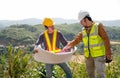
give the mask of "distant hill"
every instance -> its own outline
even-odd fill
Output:
[[[32,18],[28,19],[20,20],[0,20],[0,28],[8,27],[9,26],[15,24],[26,24],[31,25],[40,24],[42,21],[43,20]]]
[[[61,24],[65,23],[70,24],[80,22],[78,20],[72,19],[67,19],[57,18],[53,18],[53,19],[55,22],[55,24]]]
[[[42,22],[42,20],[41,19],[31,18],[30,19],[18,20],[0,20],[0,29],[7,27],[14,24],[25,24],[32,25],[41,24]],[[59,24],[68,23],[66,24],[78,23],[79,21],[78,20],[70,19],[54,18],[53,19],[55,22],[55,24]],[[106,26],[120,26],[120,20],[114,20],[110,21],[99,21],[101,22]]]
[[[110,21],[102,21],[102,23],[106,26],[120,26],[120,20],[114,20]]]

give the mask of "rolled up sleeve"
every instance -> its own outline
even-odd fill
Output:
[[[76,45],[80,42],[82,41],[82,33],[80,31],[77,36],[76,36],[74,40],[70,41],[68,44],[68,46],[74,47]]]

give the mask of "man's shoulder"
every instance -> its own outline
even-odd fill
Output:
[[[44,32],[41,32],[39,36],[40,37],[44,37]]]
[[[58,30],[57,29],[58,34],[62,34],[62,32]]]
[[[57,34],[60,38],[61,36],[62,38],[63,34],[61,31],[57,30]]]
[[[96,22],[97,26],[100,27],[98,26],[103,26],[103,23],[99,22]]]

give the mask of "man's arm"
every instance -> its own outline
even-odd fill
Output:
[[[34,52],[35,53],[39,52],[37,51],[39,50],[35,47],[38,47],[39,44],[42,44],[44,35],[42,34],[41,34],[38,39],[35,45]]]
[[[38,41],[37,39],[35,46],[36,45],[42,44],[44,35],[42,34],[44,33],[40,34],[39,39],[38,37]]]
[[[57,32],[59,33],[59,39],[63,46],[66,46],[68,42],[67,41],[64,36],[63,36],[61,32]]]
[[[104,42],[106,53],[106,57],[109,59],[111,59],[111,54],[110,41],[106,31],[105,30],[102,23],[100,23],[98,27],[98,34],[100,35]]]
[[[77,36],[76,36],[74,40],[70,41],[63,49],[63,51],[67,51],[66,50],[71,48],[78,44],[78,43],[82,41],[82,33],[80,31]]]
[[[74,39],[67,45],[73,47],[78,44],[78,43],[82,41],[82,33],[80,31],[75,38],[76,39]]]

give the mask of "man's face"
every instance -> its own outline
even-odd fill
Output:
[[[84,20],[83,18],[80,22],[81,25],[85,27],[86,26],[87,26],[85,18]]]
[[[85,27],[88,27],[88,22],[89,22],[87,18],[86,19],[82,19],[80,22],[81,25]]]
[[[54,30],[54,26],[49,26],[51,27],[48,27],[47,31],[48,29],[48,33],[53,33]]]

